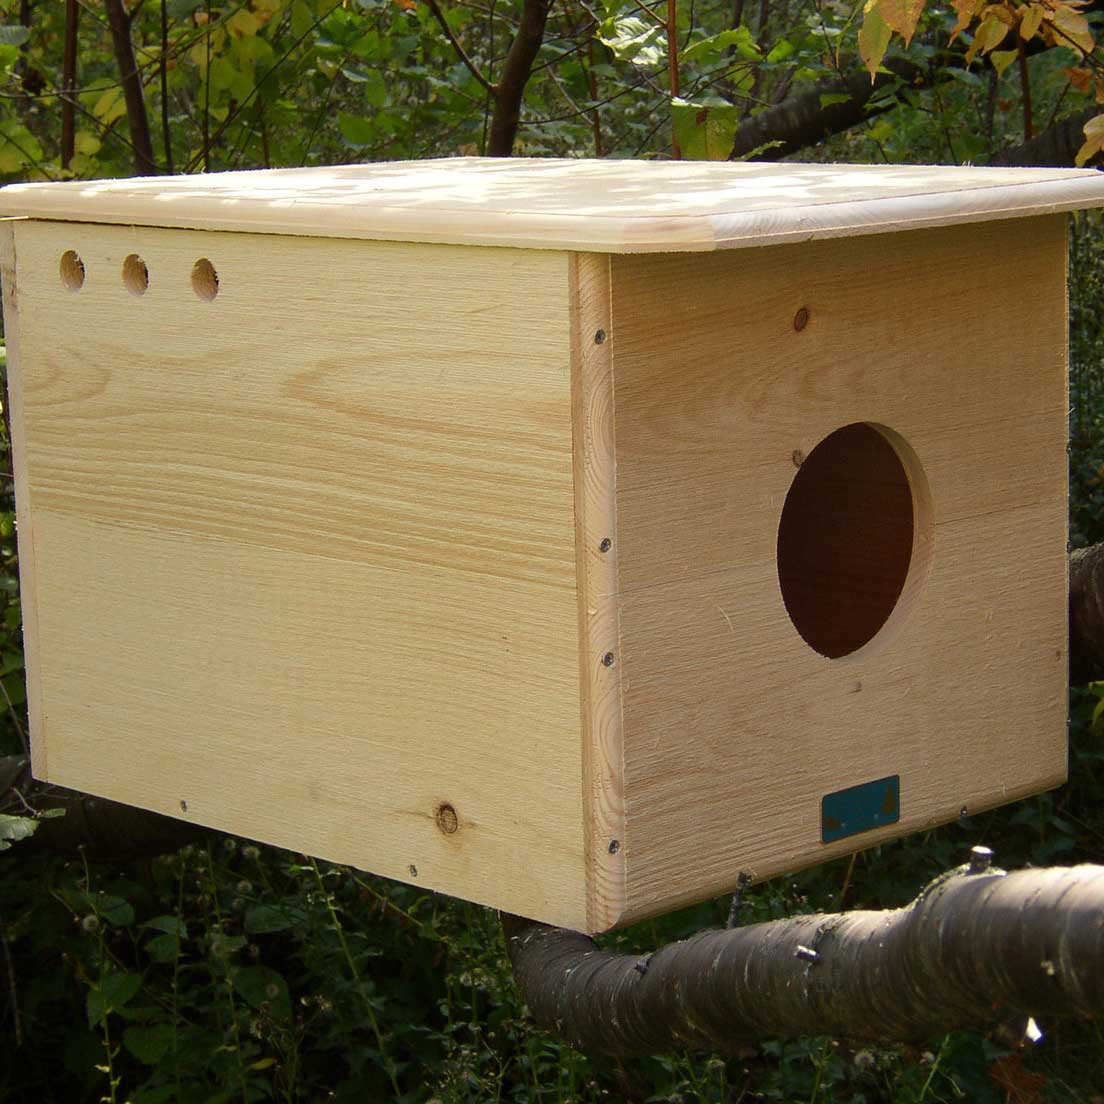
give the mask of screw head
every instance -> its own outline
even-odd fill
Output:
[[[991,865],[994,853],[992,849],[984,846],[975,846],[970,850],[969,871],[972,874],[979,874],[987,872]]]
[[[808,324],[810,316],[810,312],[806,307],[802,307],[796,313],[793,320],[793,327],[796,332],[801,332]]]
[[[606,537],[601,540],[598,547],[600,552],[607,553],[612,546],[611,538]]]
[[[609,854],[614,855],[620,851],[621,845],[619,840],[614,839],[609,842],[608,849]]]
[[[418,873],[416,865],[411,864],[408,869],[411,876],[416,877]]]
[[[615,657],[613,652],[606,652],[602,658],[602,664],[608,668],[613,666],[615,662]]]
[[[594,335],[594,343],[598,345],[603,344],[606,340],[607,335],[605,329],[598,329]]]

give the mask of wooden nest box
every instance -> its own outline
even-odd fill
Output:
[[[1104,204],[1104,178],[1092,171],[456,159],[421,163],[12,187],[1,193],[4,295],[34,770],[38,777],[571,928],[599,931],[852,851],[1055,786],[1066,774],[1066,210]]]

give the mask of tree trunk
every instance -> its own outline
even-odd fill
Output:
[[[728,1053],[750,1040],[771,1036],[828,1034],[856,1040],[921,1041],[955,1028],[999,1026],[1022,1042],[1033,1016],[1097,1016],[1104,1013],[1104,866],[1015,871],[957,869],[933,881],[911,905],[899,910],[804,916],[728,930],[706,932],[643,956],[602,951],[586,936],[505,916],[508,952],[521,993],[537,1022],[582,1050],[625,1057],[689,1049]]]
[[[507,54],[501,77],[495,88],[494,105],[486,154],[497,157],[509,156],[512,152],[520,123],[520,114],[526,86],[531,74],[533,65],[542,44],[552,0],[524,0],[521,18],[518,30]]]
[[[127,116],[137,175],[155,175],[157,171],[143,89],[130,36],[130,21],[123,4],[123,0],[105,0],[105,4],[113,42],[114,51],[126,102]]]

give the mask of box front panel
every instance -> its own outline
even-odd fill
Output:
[[[762,879],[1056,785],[1066,770],[1066,251],[1062,217],[705,255],[614,259],[613,365],[617,459],[616,495],[626,804],[625,855],[630,918],[730,889],[743,870]],[[1008,310],[1008,288],[1030,289],[1017,311]]]
[[[39,654],[29,673],[42,702],[36,741],[50,780],[561,924],[585,926],[578,632],[575,562],[567,260],[564,254],[29,222],[16,225],[14,300],[21,340],[18,366],[27,507],[20,520],[20,545],[33,548]]]

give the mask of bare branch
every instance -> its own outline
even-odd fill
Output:
[[[128,122],[135,155],[135,170],[138,175],[155,175],[157,171],[141,79],[138,70],[130,34],[130,22],[123,4],[123,0],[104,0],[112,37],[113,45],[125,97]]]
[[[427,5],[441,27],[443,32],[461,61],[479,83],[493,96],[497,96],[497,90],[495,86],[482,72],[472,59],[451,28],[437,0],[426,0]]]
[[[1032,869],[1009,873],[985,869],[987,858],[977,868],[963,866],[933,881],[910,906],[897,910],[805,916],[702,934],[644,956],[599,950],[588,936],[504,917],[509,954],[519,988],[535,1019],[580,1049],[625,1057],[689,1049],[731,1053],[746,1040],[781,1035],[820,1035],[887,1041],[921,1041],[954,1028],[1014,1025],[1021,1035],[1029,1017],[1101,1015],[1104,1007],[1104,866]]]
[[[512,152],[520,121],[521,105],[534,62],[542,45],[548,16],[553,0],[524,0],[520,24],[506,57],[500,81],[495,90],[495,102],[487,148],[489,156],[509,156]]]

